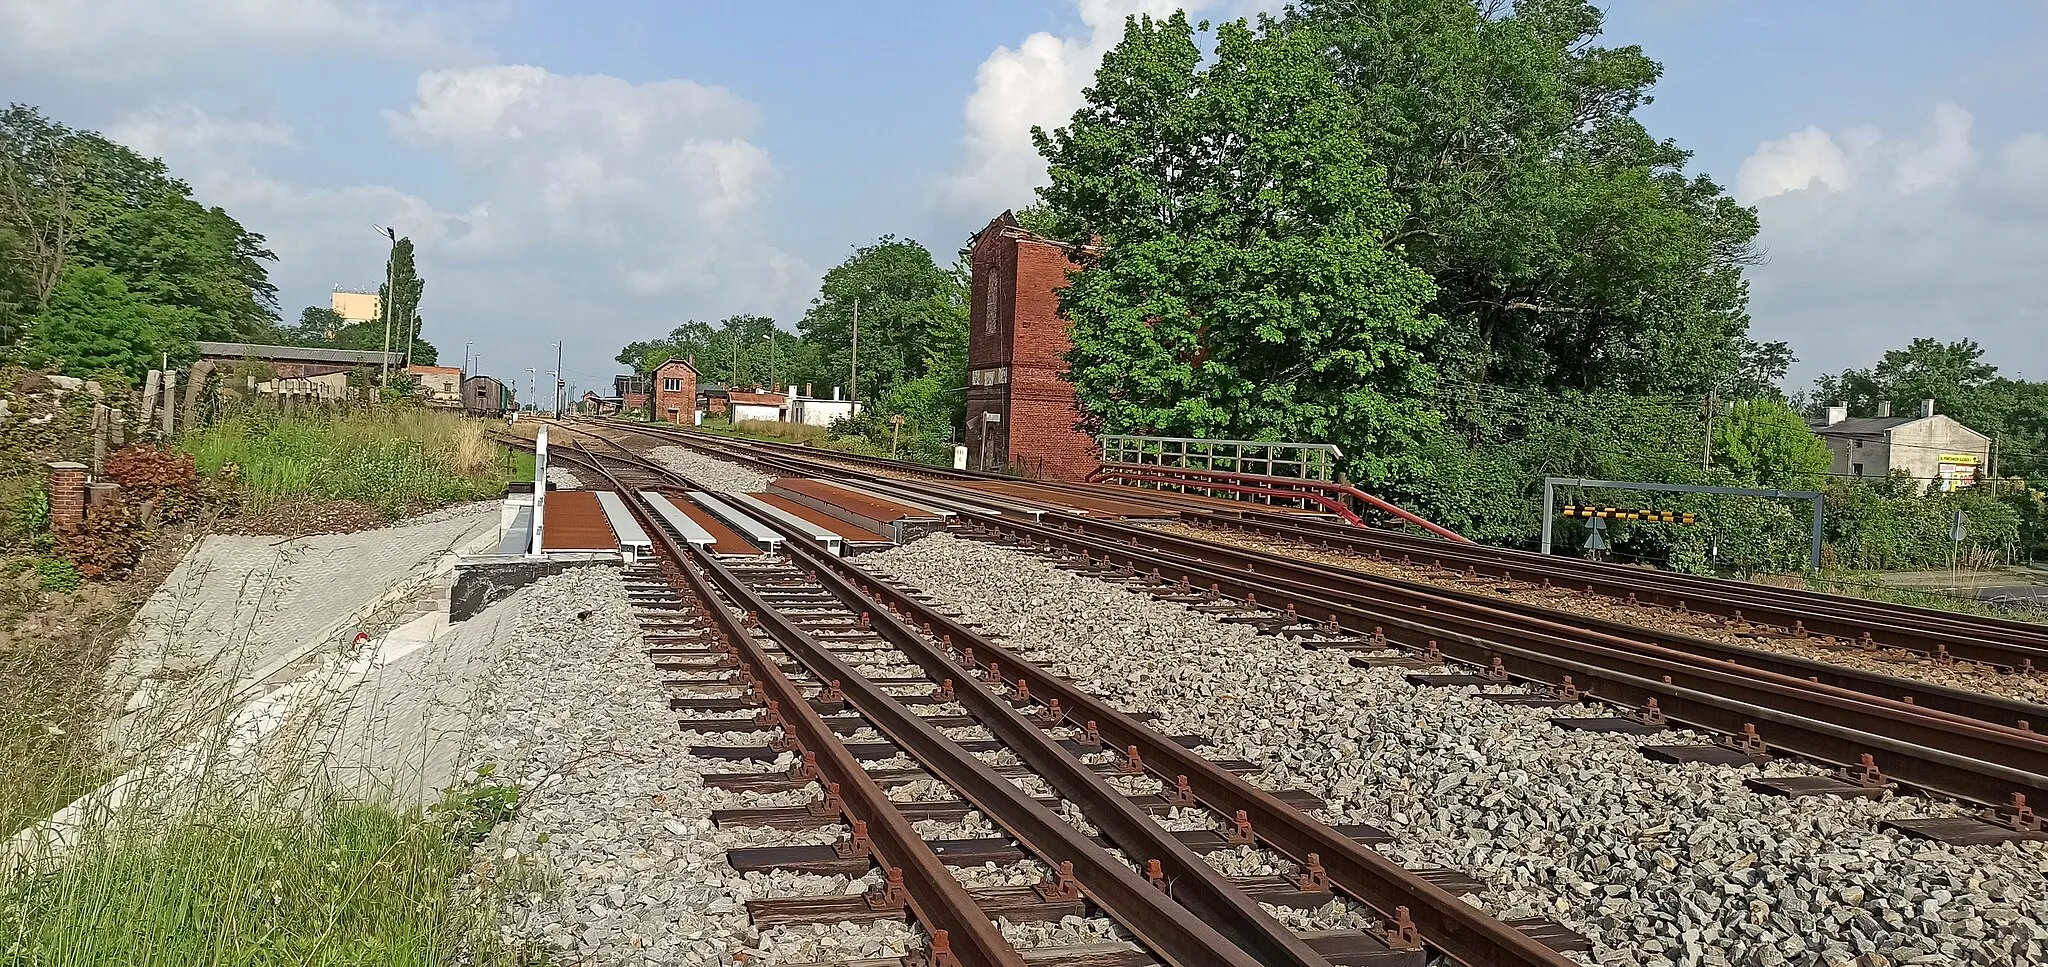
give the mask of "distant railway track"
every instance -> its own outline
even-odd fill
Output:
[[[680,709],[754,710],[753,716],[689,721],[690,729],[739,733],[775,729],[780,737],[762,750],[732,747],[733,758],[802,752],[802,763],[791,775],[747,773],[705,777],[708,784],[771,790],[819,786],[827,796],[804,807],[743,811],[728,821],[808,825],[844,821],[850,831],[838,846],[751,850],[730,858],[736,867],[864,871],[871,860],[887,873],[883,886],[863,897],[751,902],[756,918],[913,918],[933,936],[924,963],[1022,964],[990,921],[994,916],[1059,918],[1087,904],[1126,928],[1144,952],[1082,951],[1071,962],[1099,967],[1151,964],[1421,965],[1431,948],[1471,967],[1569,964],[1550,944],[1582,949],[1582,940],[1545,920],[1508,924],[1478,911],[1424,875],[1403,869],[1368,846],[1372,831],[1331,829],[1290,801],[1250,785],[1230,766],[1192,753],[1189,738],[1162,735],[1080,687],[1041,670],[958,619],[789,533],[782,560],[730,561],[683,542],[636,498],[643,491],[690,489],[687,480],[630,453],[570,445],[556,452],[626,495],[663,557],[662,579],[638,578],[635,602],[667,617],[652,654],[678,685],[732,689],[736,699],[678,699]],[[969,890],[954,880],[944,865],[1007,861],[1029,855],[1059,873],[1035,889]],[[1299,932],[1280,925],[1260,903],[1316,908],[1345,896],[1380,916],[1378,928]],[[972,807],[996,822],[1008,838],[926,844],[910,826],[910,815]],[[1243,844],[1269,848],[1297,864],[1292,876],[1224,877],[1202,859],[1201,852]],[[1019,772],[991,766],[972,753],[989,748],[1005,749],[1101,833],[1089,836],[1015,782]],[[915,777],[936,779],[959,798],[950,804],[893,802],[884,787]],[[1221,830],[1171,832],[1147,815],[1173,809],[1208,811]],[[917,761],[913,770],[870,771],[860,761],[902,752]],[[992,740],[962,743],[944,732],[964,725],[985,728]],[[887,743],[849,746],[842,734],[872,727]],[[958,703],[962,716],[925,716],[918,709]],[[1151,783],[1159,792],[1132,793],[1131,780]],[[873,667],[904,669],[902,674],[870,676]]]
[[[1575,701],[1589,697],[1732,737],[1730,746],[1751,752],[1774,748],[1869,778],[1872,762],[1889,778],[1944,796],[2005,808],[2018,794],[2038,803],[2048,792],[2048,740],[2031,730],[2036,706],[1788,656],[1587,618],[1568,621],[1502,600],[1319,567],[1273,555],[1184,538],[1114,521],[1049,512],[1039,524],[998,515],[961,515],[984,534],[1077,555],[1125,574],[1157,578],[1163,592],[1180,585],[1268,612],[1274,624],[1308,619],[1345,634],[1375,639],[1420,655],[1453,658],[1507,680],[1529,683]],[[788,447],[766,447],[689,432],[657,431],[657,435],[781,473],[849,473],[844,466],[808,458]],[[1452,545],[1428,540],[1419,544],[1433,552]],[[944,483],[913,484],[940,495]]]

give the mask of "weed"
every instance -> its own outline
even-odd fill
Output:
[[[252,413],[231,417],[186,437],[182,445],[193,454],[200,469],[219,478],[236,480],[256,507],[296,498],[356,501],[376,506],[392,518],[408,511],[497,496],[519,472],[520,462],[488,440],[485,424],[450,413],[413,408],[384,408],[292,415]]]

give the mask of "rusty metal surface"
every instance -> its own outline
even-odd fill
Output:
[[[1082,800],[1085,813],[1115,839],[1123,825],[1141,823],[1160,844],[1157,858],[1170,864],[1184,893],[1171,899],[1077,829],[875,685],[758,596],[730,570],[713,561],[706,570],[724,593],[757,615],[761,625],[820,680],[839,680],[853,708],[939,779],[1050,864],[1070,862],[1083,890],[1151,949],[1175,964],[1257,965],[1264,964],[1327,965],[1325,961],[1241,893],[1221,883],[1215,871],[1130,804],[1000,700],[970,684],[958,690],[958,697],[1010,748],[1065,794],[1087,796],[1086,787],[1072,781],[1076,773],[1108,794],[1102,801]],[[792,546],[808,566],[815,568],[828,556]],[[1133,824],[1126,837],[1146,834]]]
[[[883,523],[887,523],[906,518],[924,518],[932,515],[911,507],[848,490],[816,479],[805,477],[782,477],[772,481],[770,485],[798,494],[802,494],[845,509],[861,517]]]
[[[1168,580],[1182,578],[1239,599],[1252,595],[1265,607],[1291,606],[1299,616],[1420,651],[1432,642],[1449,657],[1483,666],[1498,658],[1515,677],[1552,686],[1571,676],[1579,688],[1608,701],[1641,708],[1654,698],[1673,721],[1734,735],[1754,724],[1768,743],[1826,762],[1848,767],[1873,754],[1885,773],[1905,783],[1960,798],[1995,804],[2017,791],[2039,798],[2048,793],[2048,739],[2034,733],[1685,653],[1629,638],[1592,632],[1498,608],[1438,597],[1421,608],[1411,601],[1391,599],[1349,576],[1294,560],[1100,521],[1073,518],[1061,529],[1006,520],[985,522],[987,526],[1135,567],[1141,574],[1157,567]]]
[[[549,491],[545,498],[544,515],[543,550],[576,551],[618,551],[617,540],[594,492],[581,490]]]
[[[1196,799],[1228,815],[1244,810],[1259,840],[1302,863],[1316,853],[1334,884],[1390,920],[1405,910],[1424,937],[1460,962],[1475,967],[1563,967],[1571,963],[1540,942],[1478,910],[1358,841],[1326,826],[1279,798],[1169,739],[1074,684],[1052,676],[1036,675],[1030,679],[1031,691],[1043,699],[1058,698],[1068,719],[1094,721],[1105,744],[1112,748],[1135,746],[1148,770],[1169,783],[1185,775]],[[891,606],[1011,670],[1032,667],[1022,657],[893,587],[877,582],[849,562],[826,559],[821,555],[813,560],[822,578],[832,578],[848,592],[862,594],[882,605],[883,616]]]
[[[680,546],[664,529],[649,527],[672,570],[683,578],[731,647],[735,648],[764,693],[779,701],[787,731],[805,751],[814,752],[823,781],[837,789],[847,821],[864,821],[876,860],[886,869],[899,871],[909,892],[908,905],[918,921],[933,931],[945,931],[958,962],[983,967],[1020,967],[1025,962],[890,801],[886,793],[841,744],[804,695],[734,615],[718,604],[712,587],[691,563],[720,568],[716,560]],[[653,520],[637,500],[630,504],[648,526]]]
[[[858,542],[890,543],[891,539],[887,536],[826,514],[790,499],[780,494],[761,492],[750,494],[755,498],[838,535],[847,541]]]
[[[2028,664],[2048,675],[2048,627],[2015,620],[1975,616],[1824,593],[1638,568],[1574,558],[1551,557],[1513,549],[1454,544],[1405,534],[1336,526],[1313,521],[1281,520],[1256,513],[1248,517],[1196,516],[1198,522],[1251,530],[1286,539],[1391,555],[1409,555],[1418,562],[1441,562],[1454,568],[1475,567],[1482,572],[1536,582],[1548,579],[1562,587],[1589,588],[1604,596],[1668,608],[1682,603],[1690,612],[1767,622],[1792,634],[1795,627],[1805,634],[1860,642],[1867,633],[1875,644],[2013,668]]]

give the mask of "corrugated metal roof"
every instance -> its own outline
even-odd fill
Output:
[[[201,356],[220,358],[270,360],[287,360],[347,364],[364,364],[377,365],[388,361],[395,364],[403,362],[403,354],[398,352],[386,353],[380,351],[335,349],[222,342],[199,341],[194,344]]]
[[[1878,435],[1894,428],[1924,419],[1923,417],[1874,417],[1870,418],[1850,418],[1828,425],[1817,423],[1809,423],[1810,428],[1816,433],[1824,435]]]

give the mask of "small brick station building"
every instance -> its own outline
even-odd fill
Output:
[[[1057,292],[1075,266],[1071,246],[1024,230],[1012,212],[1005,211],[969,240],[972,282],[965,441],[969,467],[1058,480],[1082,480],[1099,465],[1092,437],[1082,429],[1073,386],[1061,377],[1067,366],[1062,357],[1070,345],[1067,321],[1059,315]]]

